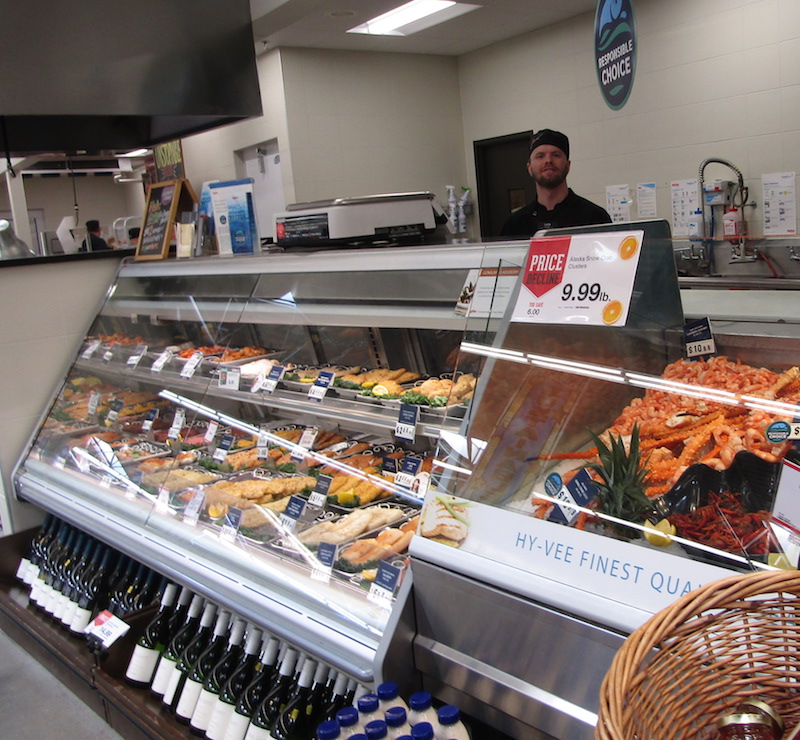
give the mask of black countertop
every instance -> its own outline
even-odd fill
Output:
[[[109,259],[109,258],[120,259],[129,256],[133,256],[136,250],[132,248],[128,249],[120,249],[106,250],[95,252],[83,252],[45,256],[35,256],[23,258],[11,259],[0,259],[0,268],[24,265],[31,265],[48,264],[86,260]]]

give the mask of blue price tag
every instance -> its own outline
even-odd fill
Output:
[[[378,586],[392,593],[396,590],[401,571],[400,569],[385,562],[381,561],[378,566],[377,574],[374,583]]]
[[[319,493],[326,496],[328,495],[329,489],[333,479],[332,476],[326,475],[320,475],[315,486],[314,491],[315,493]]]
[[[394,474],[398,471],[397,465],[398,459],[384,456],[382,459],[382,463],[383,471],[387,473]]]
[[[401,460],[400,467],[401,472],[414,476],[419,473],[422,465],[422,459],[414,456],[406,456]]]
[[[419,406],[407,404],[401,404],[395,429],[395,433],[398,439],[410,442],[414,442],[416,433],[416,427],[419,417]]]
[[[684,337],[687,358],[692,359],[713,356],[716,352],[716,348],[710,323],[709,318],[703,318],[698,320],[686,323],[683,328]]]
[[[336,560],[338,547],[333,544],[324,542],[319,544],[317,551],[317,558],[320,564],[327,567],[332,567]]]
[[[597,488],[586,469],[582,469],[565,486],[557,484],[562,480],[557,474],[552,474],[545,480],[545,490],[549,496],[558,499],[548,519],[565,524],[571,523],[578,515],[579,511],[575,506],[584,507],[597,495]]]
[[[291,496],[284,513],[288,517],[295,520],[299,520],[302,515],[306,505],[306,501],[296,496]]]

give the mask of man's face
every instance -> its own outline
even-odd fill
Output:
[[[570,163],[563,151],[557,147],[546,144],[542,144],[534,149],[529,158],[527,166],[528,172],[537,185],[547,188],[556,188],[565,181],[570,169]]]

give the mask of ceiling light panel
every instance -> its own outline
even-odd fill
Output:
[[[371,35],[407,36],[447,21],[476,9],[482,6],[471,4],[454,2],[454,0],[412,0],[406,3],[349,30],[348,33],[357,33]]]

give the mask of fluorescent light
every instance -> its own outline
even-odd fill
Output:
[[[146,155],[150,150],[145,148],[141,148],[126,153],[117,155],[119,157],[140,157]]]
[[[348,33],[358,33],[372,35],[392,35],[403,36],[412,34],[476,9],[481,6],[464,3],[457,3],[452,0],[413,0],[360,25],[348,30]]]

